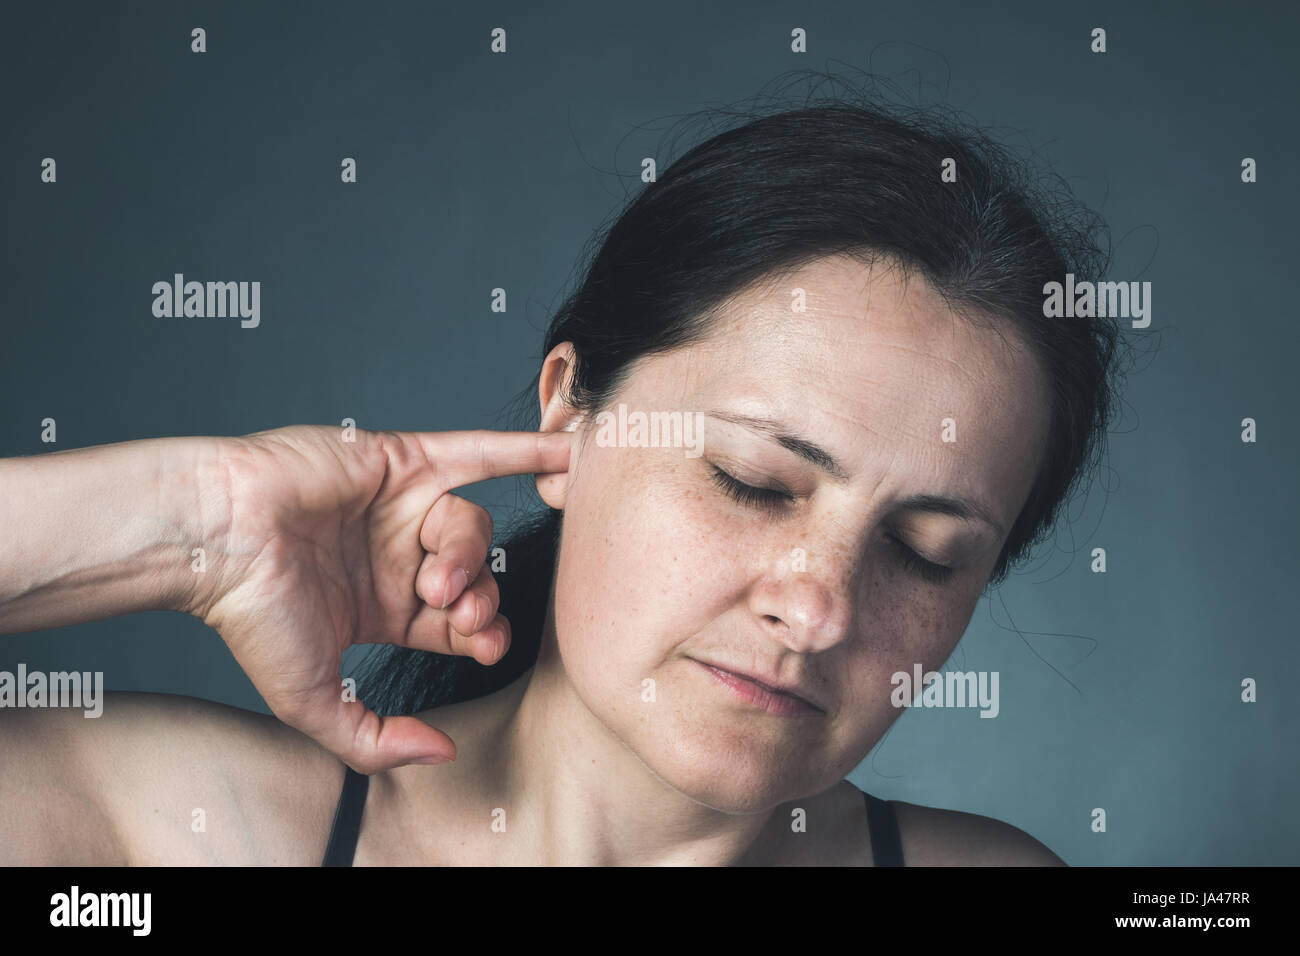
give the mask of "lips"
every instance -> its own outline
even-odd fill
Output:
[[[785,687],[779,687],[742,672],[730,670],[691,658],[716,680],[741,699],[762,710],[784,716],[814,715],[824,713],[823,709],[805,696]]]

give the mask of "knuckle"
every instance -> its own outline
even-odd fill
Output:
[[[470,638],[453,628],[448,628],[448,640],[451,647],[454,652],[459,655],[466,654],[470,649]]]
[[[473,502],[457,497],[454,507],[458,513],[455,518],[458,531],[475,547],[481,550],[485,542],[490,542],[494,531],[494,523],[490,513],[487,509]]]
[[[373,446],[384,461],[390,466],[401,461],[401,442],[397,433],[390,430],[378,430],[367,432],[373,441]]]

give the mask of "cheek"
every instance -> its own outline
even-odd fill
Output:
[[[874,652],[871,656],[880,668],[888,668],[890,673],[918,662],[928,669],[934,669],[944,662],[961,636],[969,615],[969,606],[964,591],[956,591],[957,585],[935,588],[918,584],[907,572],[891,567],[878,574],[876,584],[869,590],[860,629],[861,643]]]
[[[715,614],[718,595],[726,590],[721,577],[734,572],[727,542],[710,523],[706,493],[691,485],[682,461],[672,460],[673,450],[593,448],[568,491],[557,573],[555,607],[558,647],[567,672],[580,689],[589,687],[593,695],[641,693],[640,681]]]
[[[916,585],[899,572],[890,571],[878,575],[864,602],[854,638],[845,649],[844,715],[839,730],[845,752],[865,755],[906,708],[896,706],[892,700],[896,687],[894,675],[901,672],[913,677],[915,665],[920,665],[922,673],[938,670],[949,658],[965,630],[978,595],[966,590],[935,589]]]

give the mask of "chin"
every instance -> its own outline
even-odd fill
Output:
[[[782,803],[820,790],[805,766],[794,766],[757,741],[730,739],[726,733],[701,733],[697,730],[667,737],[633,749],[643,764],[663,783],[698,803],[723,813],[743,814],[767,811]]]

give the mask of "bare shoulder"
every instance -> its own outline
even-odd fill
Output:
[[[135,788],[137,796],[119,792],[118,812],[124,831],[134,827],[133,863],[175,863],[259,865],[317,865],[321,861],[345,771],[344,763],[309,737],[269,715],[211,701],[152,693],[127,703],[160,734],[178,737],[166,746],[175,757],[162,761],[146,761],[142,768],[148,787]]]
[[[212,701],[170,694],[109,692],[101,716],[89,720],[77,713],[48,711],[30,723],[45,771],[33,778],[38,791],[24,795],[31,800],[52,799],[64,808],[42,820],[46,830],[62,832],[61,863],[115,862],[130,865],[314,865],[320,863],[344,773],[344,764],[308,737],[271,716]],[[59,826],[76,818],[77,807],[93,808],[94,826]]]
[[[895,810],[905,863],[909,866],[1066,866],[1064,862],[1041,842],[1014,826],[982,815],[919,805],[900,801],[890,801]]]

